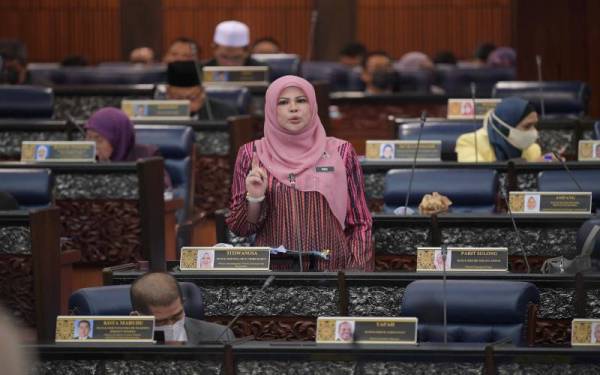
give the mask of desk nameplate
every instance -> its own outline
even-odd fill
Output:
[[[600,161],[600,140],[580,140],[578,143],[578,161]]]
[[[446,259],[446,272],[484,272],[488,271],[497,272],[508,272],[508,249],[504,247],[448,247]],[[419,247],[417,250],[417,271],[432,272],[438,272],[443,271],[444,265],[441,248],[437,247]]]
[[[150,120],[190,120],[190,100],[122,100],[121,105],[121,109],[126,113],[129,118],[137,120],[143,119]]]
[[[96,143],[91,141],[23,141],[21,148],[21,162],[78,162],[95,163],[96,151]]]
[[[418,319],[414,317],[393,318],[389,317],[318,317],[317,324],[316,343],[328,343],[349,344],[353,343],[362,344],[411,344],[413,345],[417,343],[417,331]]]
[[[226,86],[267,86],[269,83],[269,68],[266,66],[230,66],[226,67],[222,66],[208,66],[203,68],[203,77],[202,81],[204,85],[209,86],[221,85]]]
[[[417,146],[417,141],[385,140],[366,140],[366,160],[381,160],[404,161],[413,161]],[[437,140],[421,140],[419,144],[419,148],[417,156],[417,161],[424,161],[441,162],[441,141]]]
[[[600,346],[600,319],[572,319],[571,340],[571,346]]]
[[[502,99],[448,99],[448,106],[447,119],[464,119],[468,120],[475,119],[483,119],[488,111],[493,110]]]
[[[181,249],[180,268],[183,271],[223,271],[227,270],[250,271],[268,271],[270,267],[270,259],[271,249],[268,247],[184,247]]]
[[[57,316],[55,342],[75,342],[79,343],[90,342],[154,342],[154,328],[155,320],[154,316]]]
[[[513,214],[570,214],[590,214],[592,206],[592,192],[509,192],[509,202],[510,208]]]

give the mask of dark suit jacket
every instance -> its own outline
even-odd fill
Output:
[[[196,345],[203,342],[217,341],[217,342],[221,340],[225,342],[236,339],[231,329],[227,328],[227,330],[224,334],[223,332],[227,327],[217,324],[185,317],[184,327],[188,338],[187,345]],[[218,337],[222,334],[222,337]]]

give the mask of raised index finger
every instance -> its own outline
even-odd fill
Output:
[[[253,153],[252,162],[252,169],[255,169],[259,167],[259,160],[256,154],[257,153]]]

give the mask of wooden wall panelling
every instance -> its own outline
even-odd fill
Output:
[[[77,54],[83,55],[92,63],[103,61],[119,60],[121,55],[120,40],[120,0],[88,0],[84,1],[62,0],[32,0],[24,1],[0,0],[0,38],[18,38],[27,44],[29,61],[36,62],[51,62],[60,61],[68,55]]]
[[[442,50],[451,50],[460,59],[470,58],[477,45],[483,42],[490,41],[500,45],[508,45],[511,41],[511,0],[357,0],[357,23],[356,38],[372,50],[385,50],[395,58],[399,58],[402,54],[412,51],[422,51],[431,56]]]
[[[251,31],[251,41],[264,36],[272,36],[280,42],[285,52],[305,55],[307,50],[310,15],[313,5],[313,0],[289,0],[285,1],[271,0],[249,0],[241,2],[234,0],[222,0],[217,2],[186,0],[163,0],[162,4],[163,14],[163,49],[166,50],[171,41],[180,36],[186,36],[194,38],[201,45],[201,59],[211,58],[211,45],[215,26],[221,21],[234,19],[247,23]]]

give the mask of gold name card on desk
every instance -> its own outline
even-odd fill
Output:
[[[154,328],[155,320],[154,316],[57,316],[55,340],[57,342],[153,342]]]
[[[600,319],[572,319],[571,342],[571,346],[600,346]]]
[[[485,115],[489,110],[493,110],[502,99],[475,99],[474,101],[471,99],[448,99],[448,106],[447,119],[483,119]]]
[[[513,214],[587,214],[591,213],[592,203],[592,192],[509,192],[509,204]]]
[[[218,271],[227,270],[250,271],[261,271],[269,270],[270,266],[270,257],[271,249],[268,247],[185,247],[181,248],[180,265],[181,271]]]
[[[366,140],[366,160],[379,160],[408,161],[414,160],[415,153],[417,150],[417,141],[385,140]],[[417,161],[426,161],[439,162],[441,159],[441,141],[437,140],[421,140],[419,146],[417,157]]]
[[[21,147],[21,162],[82,162],[91,163],[95,162],[96,152],[96,146],[95,142],[89,141],[23,141]]]
[[[578,143],[578,161],[600,161],[600,140],[580,140]]]
[[[445,265],[446,271],[450,272],[481,271],[508,272],[508,249],[504,247],[448,247],[447,252]],[[444,264],[441,248],[437,247],[419,247],[417,250],[417,271],[434,272],[439,272],[444,270]]]
[[[149,120],[190,120],[190,100],[122,100],[121,104],[121,108],[127,115],[130,119],[140,120],[144,119]]]
[[[318,317],[317,322],[316,343],[330,343],[349,344],[353,343],[362,344],[417,344],[417,329],[418,319],[415,317],[392,318],[388,317]]]
[[[231,66],[227,67],[223,66],[208,66],[203,68],[203,84],[207,86],[222,85],[247,86],[267,86],[269,83],[269,68],[266,66]]]

